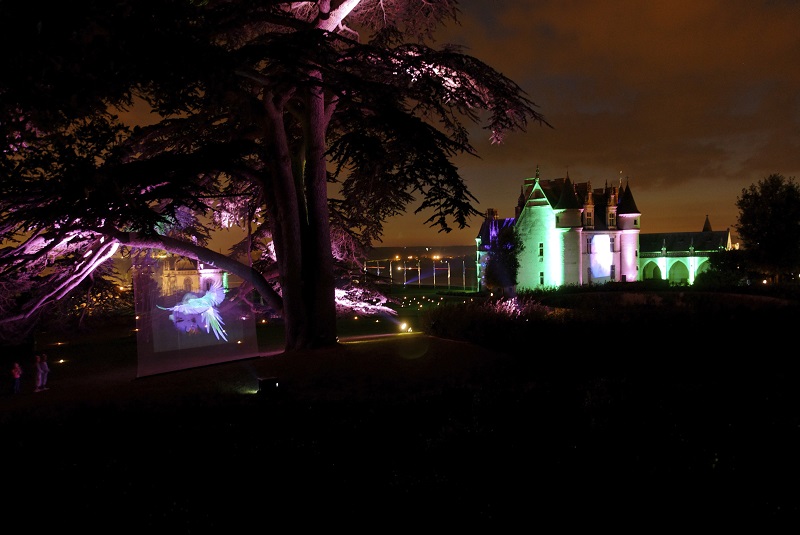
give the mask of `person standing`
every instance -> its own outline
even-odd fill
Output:
[[[41,385],[42,378],[42,374],[41,357],[37,354],[35,357],[34,371],[35,373],[35,387],[34,392],[39,392],[42,390]]]
[[[47,355],[44,353],[42,353],[40,363],[41,373],[40,390],[48,390],[47,384],[49,372],[50,371],[47,359]]]
[[[20,393],[21,377],[23,373],[22,369],[19,363],[15,362],[13,366],[11,371],[13,379],[13,393],[16,394]]]

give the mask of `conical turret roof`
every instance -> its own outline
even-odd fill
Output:
[[[630,185],[626,183],[620,195],[620,198],[617,209],[617,214],[639,214],[641,213],[635,203],[635,201],[631,191]]]
[[[576,195],[574,187],[570,179],[567,173],[559,200],[554,208],[557,209],[580,209],[582,206]]]

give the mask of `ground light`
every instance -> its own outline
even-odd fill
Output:
[[[277,377],[273,376],[268,377],[258,377],[258,389],[257,394],[266,398],[275,398],[279,393],[279,389],[280,383]]]

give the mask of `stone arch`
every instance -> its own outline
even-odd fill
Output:
[[[669,275],[668,279],[671,284],[689,284],[689,272],[688,268],[684,262],[680,261],[676,261],[670,266],[669,271]]]
[[[649,261],[643,266],[642,273],[642,280],[648,280],[653,279],[662,280],[662,274],[660,268],[657,263],[653,261]]]

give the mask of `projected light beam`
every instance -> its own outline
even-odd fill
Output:
[[[213,332],[216,338],[227,341],[227,334],[224,328],[222,318],[216,307],[224,300],[224,290],[220,282],[215,282],[209,290],[201,298],[192,293],[185,294],[180,304],[170,307],[164,307],[158,306],[159,309],[171,311],[170,318],[177,329],[190,334],[196,334],[202,327],[208,333]]]

